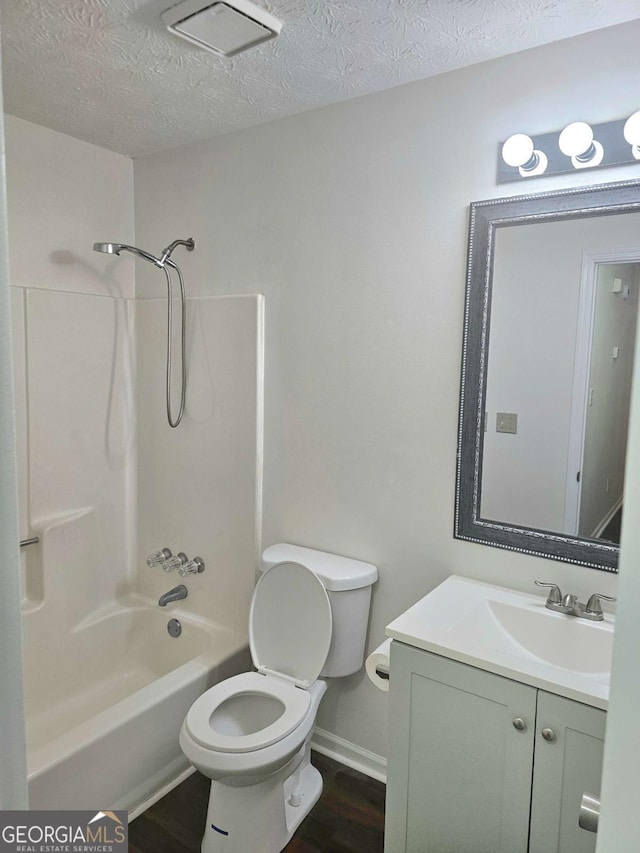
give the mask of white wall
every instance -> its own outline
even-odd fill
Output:
[[[640,249],[640,213],[499,228],[496,235],[486,402],[488,428],[484,439],[481,517],[554,531],[565,531],[565,500],[577,328],[583,255]],[[517,435],[496,433],[496,412],[512,412],[518,415]],[[583,494],[595,489],[592,482],[583,488]]]
[[[93,242],[134,242],[133,219],[133,168],[131,159],[102,148],[6,114],[5,118],[9,238],[11,242],[11,285],[17,287],[42,288],[112,296],[134,297],[133,263],[117,263],[117,258],[92,252]]]
[[[0,656],[0,686],[2,725],[0,729],[0,809],[24,809],[27,805],[26,758],[22,682],[20,591],[18,541],[17,485],[14,387],[12,365],[11,308],[9,281],[5,159],[5,148],[2,117],[0,113],[0,584],[3,592],[0,598],[0,621],[3,627],[3,644]],[[2,96],[0,88],[0,108]]]
[[[638,108],[635,80],[640,22],[570,40],[140,160],[135,161],[136,236],[141,245],[159,246],[176,236],[194,235],[199,247],[183,261],[192,294],[264,292],[266,299],[266,352],[264,545],[287,540],[377,563],[381,578],[374,592],[369,648],[381,641],[386,623],[452,572],[531,590],[533,578],[558,581],[564,589],[585,595],[597,588],[615,595],[616,577],[452,539],[461,330],[465,273],[468,205],[471,200],[593,182],[591,174],[542,179],[525,187],[494,184],[497,143],[515,131],[547,132],[580,118],[595,122],[626,116]],[[321,706],[319,726],[374,752],[385,753],[386,699],[360,674],[331,687]],[[139,269],[137,285],[140,296],[156,295],[153,269]],[[640,176],[635,166],[597,174],[598,182]]]

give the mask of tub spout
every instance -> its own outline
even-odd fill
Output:
[[[188,590],[184,584],[180,584],[167,592],[160,597],[158,603],[159,606],[163,607],[172,602],[184,599],[188,596]]]

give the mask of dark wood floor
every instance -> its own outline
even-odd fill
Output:
[[[312,753],[312,762],[322,773],[324,784],[322,797],[301,825],[293,838],[285,849],[287,853],[382,853],[383,845],[385,785],[316,753]],[[210,782],[199,773],[195,773],[129,825],[129,853],[199,853],[205,824]]]

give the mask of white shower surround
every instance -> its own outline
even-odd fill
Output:
[[[189,769],[178,743],[179,728],[191,704],[208,686],[250,667],[246,636],[247,612],[256,569],[259,492],[257,488],[260,425],[261,301],[257,296],[187,300],[189,390],[183,425],[171,431],[164,416],[164,299],[132,300],[27,288],[12,288],[18,423],[22,450],[20,472],[22,529],[41,540],[22,552],[24,667],[30,808],[126,808],[135,812]],[[145,555],[166,545],[206,558],[206,573],[186,579],[146,566]],[[157,603],[160,595],[183,580],[190,597],[161,609]],[[179,617],[184,631],[177,639],[168,636],[167,621]]]
[[[199,693],[214,682],[247,668],[247,617],[259,549],[262,343],[262,299],[258,296],[187,299],[188,389],[184,422],[174,431],[166,424],[164,391],[166,286],[158,270],[156,299],[134,300],[133,277],[142,261],[97,255],[90,249],[96,239],[134,241],[131,161],[107,151],[10,117],[7,124],[11,290],[19,484],[20,539],[38,535],[40,543],[21,550],[21,565],[28,762],[31,808],[136,808],[187,770],[177,741],[181,720]],[[183,579],[146,566],[146,555],[165,546],[205,558],[206,573],[185,579],[189,598],[159,609],[158,597]],[[184,626],[180,638],[170,638],[166,622],[176,615]],[[181,258],[188,292],[195,284],[184,253]],[[158,234],[155,249],[181,234]]]
[[[41,539],[22,552],[24,669],[30,808],[126,808],[135,812],[189,769],[178,743],[179,728],[191,704],[208,686],[250,667],[246,633],[247,612],[256,567],[258,491],[255,484],[258,459],[261,300],[257,296],[188,300],[188,370],[191,377],[183,426],[171,431],[164,417],[162,342],[165,299],[134,301],[26,288],[11,288],[22,461],[20,468],[23,530]],[[206,574],[185,579],[190,597],[161,609],[157,598],[183,579],[145,565],[145,554],[167,545],[206,558]],[[183,630],[178,639],[168,636],[167,621],[179,617]],[[135,343],[142,350],[133,376]],[[136,395],[143,409],[136,418]]]

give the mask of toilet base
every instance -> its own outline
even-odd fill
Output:
[[[212,781],[206,828],[201,847],[203,853],[280,853],[289,841],[300,824],[321,796],[323,784],[321,774],[310,762],[310,749],[306,745],[303,758],[292,773],[290,763],[286,768],[255,785],[238,787],[217,781]]]
[[[293,835],[300,824],[320,798],[323,788],[323,781],[320,772],[309,762],[297,772],[293,774],[285,781],[284,786],[285,813],[288,835],[283,847]],[[297,801],[299,805],[293,805],[291,801]],[[297,794],[297,800],[293,799]]]

